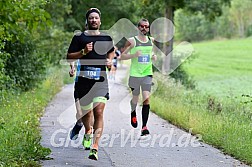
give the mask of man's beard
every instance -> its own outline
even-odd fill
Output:
[[[92,30],[98,30],[99,29],[97,25],[97,27],[93,27],[91,26],[87,29]]]
[[[145,36],[149,33],[145,31],[141,31],[141,34]]]
[[[99,26],[97,24],[94,28],[90,23],[88,26],[89,31],[90,30],[98,30],[99,28]]]

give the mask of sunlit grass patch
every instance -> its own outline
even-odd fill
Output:
[[[41,146],[40,143],[41,135],[40,137],[39,121],[44,111],[44,109],[47,104],[56,93],[60,90],[63,85],[63,79],[66,69],[55,68],[49,70],[47,79],[37,88],[30,91],[15,95],[11,95],[1,104],[0,111],[0,166],[40,166],[38,160],[45,159],[50,152],[50,150]]]

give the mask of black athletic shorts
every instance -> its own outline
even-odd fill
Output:
[[[75,82],[74,91],[74,96],[75,100],[79,100],[81,106],[85,106],[88,105],[93,102],[93,99],[97,97],[106,97],[108,101],[109,97],[109,94],[108,83],[106,79],[104,82],[98,82],[94,80],[86,78],[80,77],[78,77],[78,82]]]

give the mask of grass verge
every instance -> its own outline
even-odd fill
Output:
[[[40,144],[40,138],[41,140],[39,125],[39,121],[44,111],[44,109],[47,104],[61,88],[64,84],[63,80],[68,76],[66,69],[60,68],[52,68],[48,70],[48,74],[47,79],[43,81],[39,87],[27,92],[21,93],[22,94],[11,95],[2,102],[0,109],[0,166],[9,166],[13,167],[18,166],[39,166],[39,160],[45,159],[50,152],[49,148],[43,148]],[[65,80],[65,82],[70,82],[69,80]]]
[[[170,122],[186,130],[192,130],[192,134],[201,134],[203,141],[212,145],[220,149],[224,152],[248,164],[252,164],[252,130],[251,126],[252,112],[251,114],[252,103],[240,103],[234,99],[222,100],[212,96],[205,96],[198,92],[194,91],[187,91],[179,84],[174,83],[173,81],[159,74],[155,74],[155,77],[158,81],[158,86],[156,91],[152,94],[151,101],[151,110]]]

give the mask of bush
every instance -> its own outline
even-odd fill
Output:
[[[178,81],[182,83],[181,84],[185,86],[186,88],[193,89],[195,88],[195,82],[188,74],[183,68],[184,67],[180,65],[180,66],[173,71],[170,75],[173,79],[174,78],[178,83]]]
[[[57,65],[59,65],[59,63],[61,59],[65,59],[66,57],[68,46],[70,45],[71,39],[72,38],[74,34],[72,33],[65,32],[59,29],[55,28],[54,29],[50,29],[47,35],[46,33],[43,39],[39,39],[37,47],[38,51],[44,53],[48,59],[49,63],[54,66]]]
[[[46,67],[47,63],[46,57],[41,54],[36,52],[35,49],[35,44],[29,39],[28,39],[23,43],[19,41],[13,42],[7,42],[5,48],[4,47],[5,52],[9,53],[10,55],[7,60],[6,62],[5,69],[5,75],[9,77],[14,85],[15,85],[15,89],[19,89],[25,91],[34,87],[37,85],[38,81],[41,81],[45,72]]]
[[[12,85],[12,81],[8,75],[6,75],[5,68],[4,69],[5,65],[5,64],[9,55],[10,54],[5,53],[2,49],[0,52],[0,103],[4,100],[7,95],[8,95],[7,90],[10,92],[11,92],[11,88],[13,87]]]
[[[247,37],[252,36],[252,23],[248,28],[246,32],[246,35]]]

